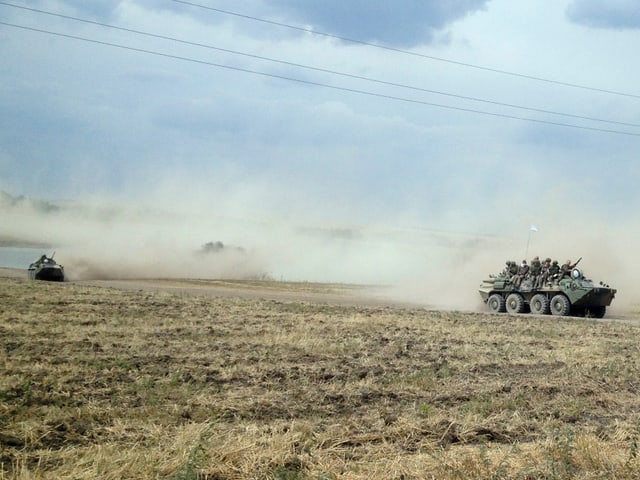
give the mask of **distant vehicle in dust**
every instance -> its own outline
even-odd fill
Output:
[[[35,280],[54,281],[63,282],[65,278],[64,271],[64,267],[56,262],[54,259],[55,252],[50,257],[43,255],[29,265],[28,272],[28,278],[31,280]]]
[[[536,256],[529,265],[525,260],[519,265],[512,261],[507,261],[505,269],[499,274],[490,276],[482,282],[479,292],[483,300],[493,313],[519,313],[550,314],[560,316],[583,316],[597,318],[603,318],[607,308],[615,297],[617,290],[602,282],[597,285],[587,278],[580,269],[576,268],[581,259],[574,263],[568,259],[562,266],[548,258],[542,262]]]

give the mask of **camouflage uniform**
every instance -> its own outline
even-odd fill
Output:
[[[564,278],[566,276],[570,276],[571,270],[573,269],[573,265],[571,264],[571,260],[567,260],[560,268],[560,279]]]
[[[542,268],[541,263],[538,256],[536,256],[531,262],[529,273],[530,277],[531,275],[533,285],[536,286],[539,280],[539,277],[541,273]]]
[[[560,268],[557,260],[554,260],[550,266],[548,272],[548,276],[551,280],[552,281],[556,281],[558,275],[560,271]]]
[[[550,258],[546,258],[544,262],[542,263],[540,276],[538,277],[538,281],[536,287],[536,288],[540,288],[544,286],[547,282],[549,278],[549,272],[551,265],[551,260]]]
[[[509,270],[510,277],[512,277],[518,273],[518,267],[515,261],[510,261],[510,265]]]
[[[518,272],[514,276],[512,280],[515,286],[519,287],[523,280],[526,278],[529,271],[529,267],[527,264],[526,260],[523,260],[521,264],[518,268]]]

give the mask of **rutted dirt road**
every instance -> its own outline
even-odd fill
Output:
[[[197,295],[246,298],[287,301],[316,302],[349,306],[384,306],[423,307],[427,305],[396,300],[389,295],[385,287],[319,283],[272,281],[268,280],[223,280],[170,278],[172,279],[101,279],[73,280],[64,283],[70,284],[94,286],[132,291],[167,292],[182,295]],[[0,268],[0,277],[17,278],[27,278],[26,270],[18,269]]]

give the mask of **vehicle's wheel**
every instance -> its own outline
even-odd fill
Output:
[[[571,305],[568,299],[565,295],[561,294],[556,294],[551,300],[550,305],[550,309],[552,314],[558,316],[565,316],[569,315],[571,309]]]
[[[512,314],[523,313],[525,305],[524,298],[518,293],[511,293],[506,300],[506,308],[507,312]]]
[[[541,294],[536,294],[531,298],[530,303],[530,309],[533,314],[541,315],[545,315],[550,313],[550,304],[549,300],[545,295]]]
[[[502,313],[506,311],[505,306],[505,299],[499,294],[493,294],[488,298],[487,304],[490,310],[495,313]]]
[[[603,318],[606,312],[606,306],[598,306],[594,307],[591,307],[585,310],[585,316],[593,318]]]

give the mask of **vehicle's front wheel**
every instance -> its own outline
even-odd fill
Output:
[[[565,316],[569,315],[571,308],[570,302],[566,296],[561,294],[556,294],[551,300],[550,305],[550,309],[552,314],[558,316]]]
[[[492,313],[502,313],[506,311],[505,304],[505,299],[499,294],[493,294],[488,298],[487,304]]]
[[[535,294],[530,301],[530,309],[533,314],[541,315],[545,315],[550,313],[550,304],[549,300],[545,295],[541,294]]]

